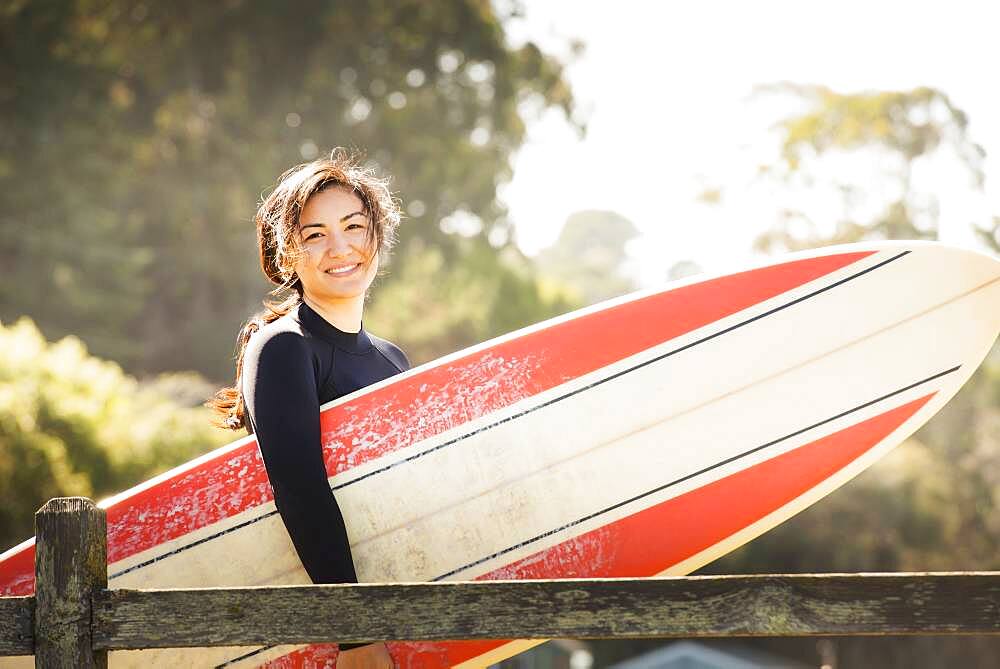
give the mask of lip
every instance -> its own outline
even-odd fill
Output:
[[[327,276],[340,277],[349,276],[357,271],[362,267],[362,263],[355,263],[353,264],[341,265],[325,269],[324,272]]]

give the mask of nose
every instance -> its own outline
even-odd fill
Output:
[[[335,258],[348,255],[351,251],[351,246],[347,237],[342,231],[334,230],[327,236],[326,253],[330,256]]]

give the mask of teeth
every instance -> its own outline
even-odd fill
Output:
[[[354,270],[358,265],[355,264],[350,266],[339,268],[333,268],[326,271],[326,273],[331,274],[343,274],[348,273]]]

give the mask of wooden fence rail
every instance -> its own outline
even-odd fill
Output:
[[[464,638],[648,638],[766,636],[1000,634],[1000,572],[958,573],[713,576],[642,579],[587,579],[536,581],[340,585],[154,590],[107,590],[106,581],[103,511],[82,497],[52,500],[37,513],[36,597],[0,598],[0,655],[35,654],[38,666],[101,666],[108,650],[151,648],[392,640],[430,640]]]
[[[34,653],[34,637],[33,626],[35,614],[35,598],[31,596],[25,597],[0,597],[0,656],[30,654]]]

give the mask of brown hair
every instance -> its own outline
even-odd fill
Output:
[[[302,286],[294,270],[294,264],[302,251],[298,233],[301,213],[310,197],[329,188],[338,187],[351,190],[362,202],[370,223],[368,227],[368,243],[385,256],[395,239],[395,232],[400,220],[399,206],[389,190],[386,181],[378,177],[373,169],[362,165],[358,156],[339,148],[332,151],[329,157],[298,165],[281,175],[275,188],[261,203],[254,218],[256,226],[261,268],[267,278],[278,287],[271,294],[285,297],[274,301],[264,300],[265,310],[256,314],[245,323],[238,336],[236,350],[236,373],[234,386],[221,389],[205,404],[213,410],[216,425],[230,429],[249,428],[241,387],[244,351],[251,336],[263,326],[288,313],[298,305],[302,296]]]

